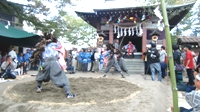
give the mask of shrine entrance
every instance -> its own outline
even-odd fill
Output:
[[[128,44],[129,41],[131,41],[134,46],[135,44],[135,46],[137,50],[137,52],[142,52],[142,37],[139,37],[135,35],[134,36],[130,36],[120,37],[119,39],[119,43],[121,43],[121,47],[122,47],[127,44]],[[122,40],[122,44],[121,42]],[[123,38],[124,38],[124,39],[123,40]]]

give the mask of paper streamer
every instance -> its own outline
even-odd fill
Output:
[[[134,36],[134,28],[132,28],[132,36]]]
[[[131,36],[131,29],[129,27],[128,33],[129,31],[129,36]]]
[[[116,26],[114,26],[114,33],[116,33]]]
[[[124,36],[126,36],[127,35],[126,28],[124,30]]]
[[[117,38],[121,38],[120,37],[119,27],[117,28],[118,32],[117,30],[118,33]]]
[[[138,25],[136,28],[136,35],[138,35]]]
[[[121,36],[123,36],[123,29],[121,27]]]

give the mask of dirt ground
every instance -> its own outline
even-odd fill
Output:
[[[151,81],[149,75],[146,80],[140,75],[134,75],[128,76],[124,79],[120,78],[120,74],[111,75],[110,73],[108,78],[99,78],[103,74],[86,73],[88,74],[79,73],[72,75],[66,74],[69,78],[70,83],[72,92],[77,94],[77,97],[72,99],[68,99],[65,97],[64,90],[56,87],[52,82],[44,83],[42,93],[35,93],[36,88],[35,77],[28,76],[23,78],[20,75],[16,81],[0,83],[0,92],[2,96],[0,98],[0,112],[56,112],[167,112],[167,108],[169,108],[172,104],[171,97],[171,93],[169,80],[164,79],[162,83],[157,81]]]

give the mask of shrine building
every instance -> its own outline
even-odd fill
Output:
[[[158,16],[155,13],[157,7],[158,9],[158,5],[148,5],[150,6],[132,7],[117,8],[105,9],[93,9],[93,12],[85,12],[75,11],[77,15],[83,19],[86,22],[95,28],[96,28],[98,34],[102,33],[106,35],[103,42],[104,45],[108,43],[114,43],[117,38],[121,47],[125,45],[130,41],[136,46],[137,51],[136,55],[138,54],[140,58],[142,54],[142,52],[146,51],[146,48],[150,45],[148,44],[152,41],[152,37],[150,35],[153,31],[157,31],[160,35],[158,36],[157,43],[158,48],[162,45],[166,46],[166,40],[164,28],[163,20],[160,20]],[[185,16],[193,6],[194,2],[182,5],[167,6],[167,12],[169,21],[170,29],[170,30],[176,26]]]

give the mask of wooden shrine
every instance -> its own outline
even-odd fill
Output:
[[[166,41],[164,29],[164,26],[162,22],[158,20],[160,19],[156,16],[154,10],[158,7],[155,5],[151,5],[153,6],[132,7],[123,8],[107,9],[93,9],[94,12],[80,12],[76,11],[76,14],[89,24],[93,26],[93,27],[97,29],[97,33],[102,33],[102,32],[106,35],[104,38],[103,44],[112,43],[114,43],[114,39],[118,39],[121,46],[126,45],[130,40],[136,47],[138,53],[139,51],[142,55],[142,52],[146,51],[146,47],[150,46],[148,45],[152,40],[152,39],[150,35],[154,30],[157,30],[160,34],[157,41],[157,46],[166,45]],[[174,28],[184,17],[194,5],[194,3],[195,2],[187,4],[174,6],[169,6],[168,5],[167,10],[169,21],[170,29]]]

